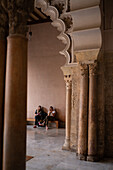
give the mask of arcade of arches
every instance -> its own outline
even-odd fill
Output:
[[[26,36],[27,32],[27,23],[29,16],[33,11],[35,7],[39,8],[46,15],[50,17],[53,26],[57,28],[59,32],[58,39],[62,41],[65,45],[64,51],[59,52],[66,57],[66,63],[61,68],[63,72],[66,85],[66,132],[65,141],[62,149],[75,151],[77,154],[79,159],[90,161],[97,161],[105,157],[113,157],[113,76],[113,48],[112,44],[113,38],[113,9],[112,11],[113,4],[113,0],[42,0],[1,0],[0,3],[0,147],[1,145],[0,154],[0,169],[7,170],[11,170],[13,169],[20,170],[25,170],[26,142],[26,137],[27,87],[27,40]]]

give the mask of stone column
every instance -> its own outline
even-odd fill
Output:
[[[81,78],[80,85],[80,93],[79,110],[79,124],[78,141],[78,158],[82,160],[85,160],[86,159],[87,151],[87,125],[88,121],[87,123],[88,113],[88,66],[85,64],[81,64],[80,67],[81,71],[81,75],[80,80]]]
[[[31,6],[28,6],[30,2],[24,1],[16,1],[16,3],[13,1],[6,0],[8,1],[6,8],[8,12],[9,22],[9,35],[7,41],[7,57],[6,78],[5,100],[5,118],[4,123],[5,121],[4,130],[4,145],[3,164],[3,170],[25,170],[26,152],[26,126],[27,96],[27,40],[25,36],[26,36],[27,28],[27,19],[29,11],[29,9],[33,9],[33,1],[29,1],[32,2]]]
[[[65,141],[63,146],[62,147],[63,150],[70,150],[70,139],[71,123],[71,101],[72,85],[72,68],[69,66],[65,66],[61,67],[62,70],[64,75],[64,79],[66,84],[66,124],[65,137]]]
[[[3,147],[3,130],[4,114],[4,99],[5,83],[5,76],[6,60],[6,37],[7,17],[4,10],[3,9],[1,5],[1,1],[0,4],[0,170],[2,169],[2,163]]]
[[[96,161],[97,159],[97,63],[93,63],[95,64],[90,64],[89,67],[89,108],[88,125],[88,153],[87,160],[90,161]]]
[[[3,145],[3,130],[4,114],[4,98],[5,82],[5,70],[6,52],[5,54],[6,50],[6,43],[5,39],[3,40],[0,39],[0,149],[1,147],[0,152],[0,168],[1,170],[2,162],[2,153],[3,149],[2,151]]]
[[[79,84],[80,78],[79,73],[80,69],[79,71],[79,65],[77,62],[76,65],[75,64],[72,68],[72,96],[71,100],[72,100],[71,104],[72,102],[71,107],[71,130],[70,143],[71,151],[73,151],[77,153],[78,153],[78,124],[79,108],[78,106],[79,102],[79,91],[80,89]]]
[[[66,89],[66,131],[65,142],[62,148],[64,150],[69,150],[70,148],[70,136],[71,122],[71,98],[72,84],[72,80],[71,75],[65,75]]]
[[[25,168],[26,145],[26,112],[27,114],[26,106],[27,100],[26,102],[27,96],[27,40],[26,38],[19,35],[12,35],[8,37],[7,52],[7,58],[6,77],[6,81],[5,102],[5,117],[4,138],[4,160],[3,169],[6,170],[14,169],[18,170],[20,169],[24,170]]]

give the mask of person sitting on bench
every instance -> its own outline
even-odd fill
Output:
[[[48,121],[54,121],[55,120],[55,116],[56,112],[51,105],[48,112],[48,116],[47,114],[45,121],[46,125],[46,130],[48,130]]]
[[[35,115],[35,124],[34,128],[36,128],[39,124],[38,123],[39,121],[44,119],[45,117],[44,112],[41,106],[39,105],[37,110],[36,108]]]

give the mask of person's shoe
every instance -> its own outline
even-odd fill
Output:
[[[46,132],[48,130],[48,126],[46,126]]]
[[[36,128],[36,126],[35,124],[33,128]]]

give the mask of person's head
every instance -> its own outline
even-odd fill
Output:
[[[50,105],[49,111],[53,112],[51,111],[53,111],[53,107],[51,106]]]
[[[39,112],[42,108],[39,104],[38,109]]]

